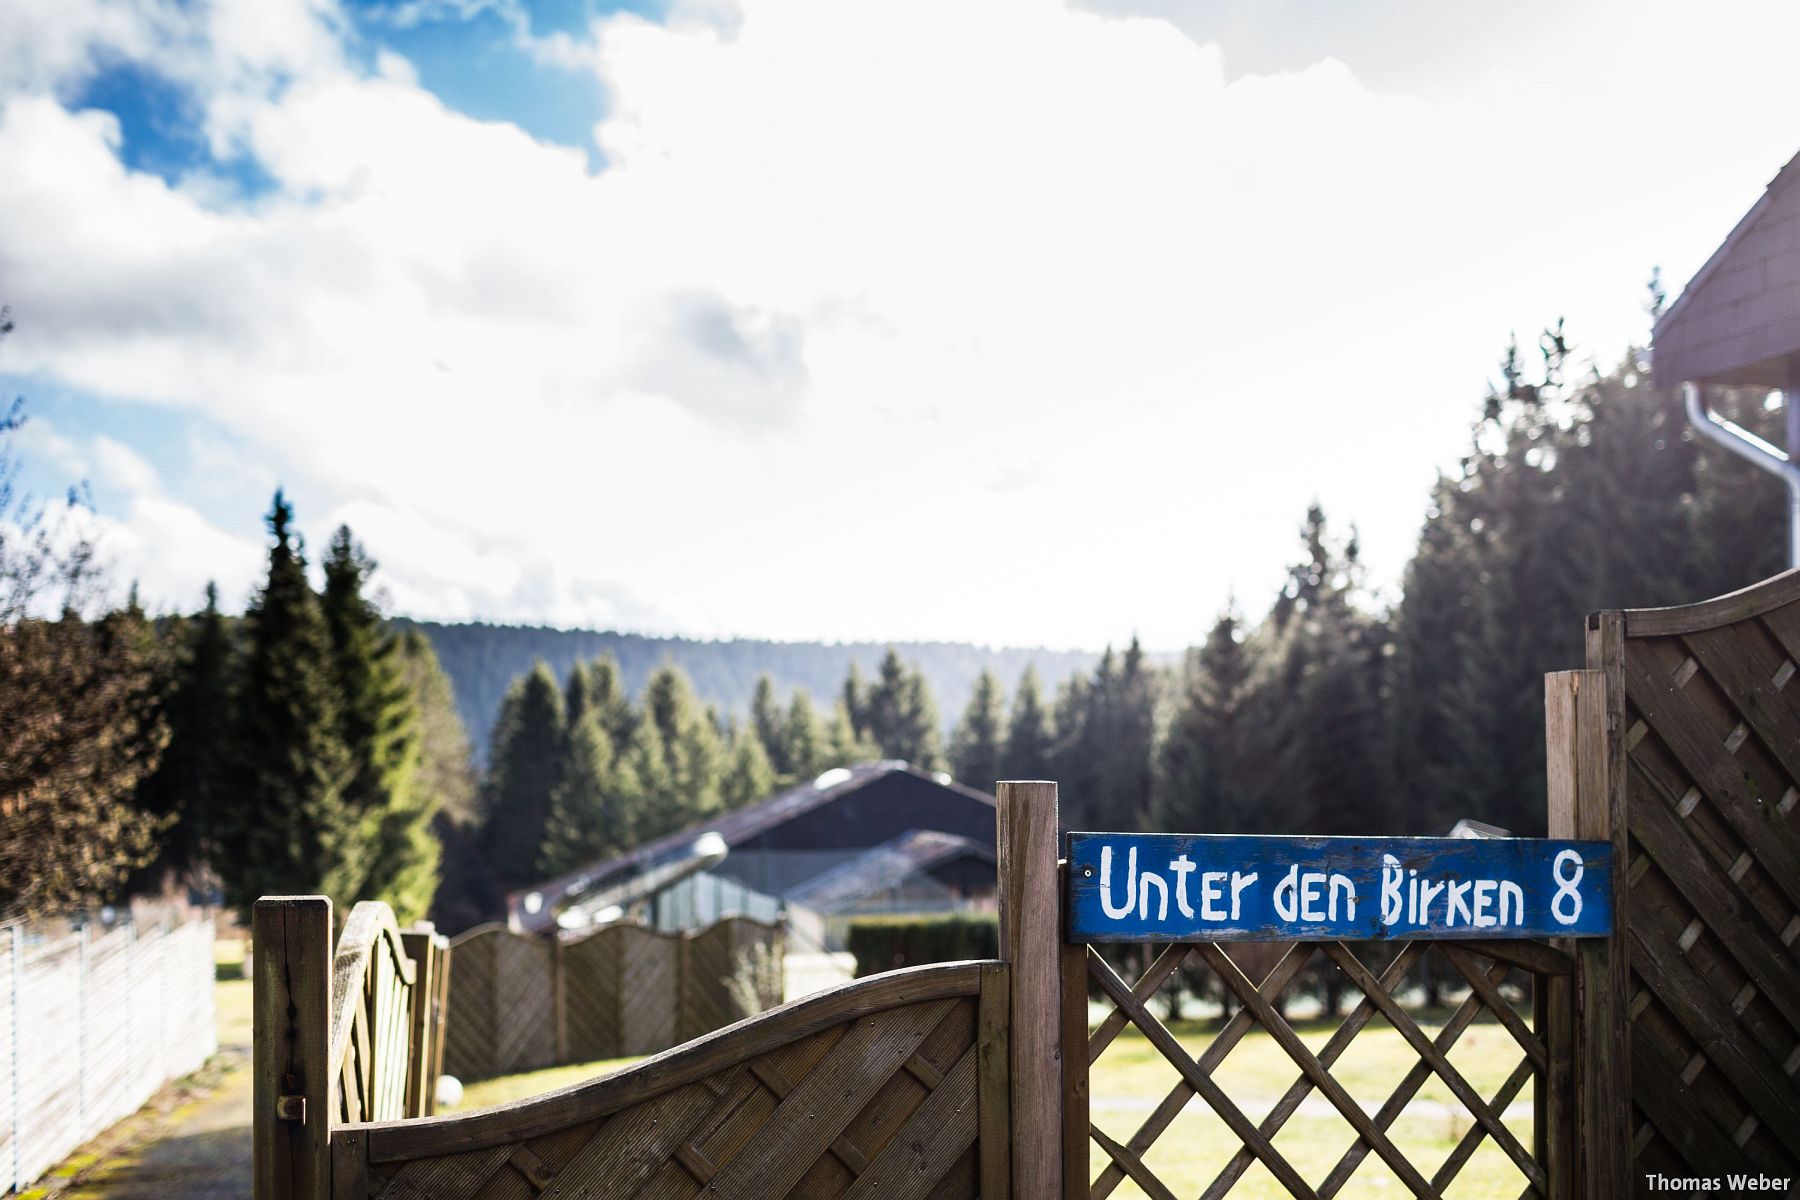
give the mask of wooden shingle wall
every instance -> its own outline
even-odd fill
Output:
[[[1800,158],[1785,167],[1761,198],[1658,322],[1654,337],[1653,370],[1658,387],[1672,387],[1690,381],[1786,388],[1792,381],[1785,359],[1800,353]]]

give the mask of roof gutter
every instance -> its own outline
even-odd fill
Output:
[[[1800,396],[1800,388],[1791,387],[1783,391],[1788,449],[1784,452],[1764,439],[1706,409],[1700,383],[1686,382],[1682,384],[1687,417],[1695,429],[1705,438],[1783,480],[1789,492],[1788,567],[1800,567],[1800,461]]]

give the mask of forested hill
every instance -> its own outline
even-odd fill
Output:
[[[457,705],[479,759],[485,763],[490,731],[507,687],[541,657],[562,679],[574,662],[610,653],[618,662],[627,685],[636,696],[653,670],[669,661],[687,673],[701,699],[727,713],[745,714],[759,674],[768,673],[782,696],[795,687],[805,688],[827,712],[854,660],[866,678],[872,677],[887,646],[875,643],[822,644],[748,640],[706,641],[611,632],[471,623],[455,624],[401,620],[396,624],[416,627],[428,636],[455,689]],[[901,658],[920,669],[930,685],[946,731],[967,706],[976,677],[985,666],[1010,687],[1028,665],[1033,665],[1049,690],[1072,673],[1093,671],[1098,654],[1033,648],[988,648],[957,642],[894,643]]]

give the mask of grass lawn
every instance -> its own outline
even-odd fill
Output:
[[[252,1039],[253,1015],[252,983],[244,971],[244,941],[236,938],[219,938],[214,941],[216,1018],[219,1047],[250,1046]]]
[[[1125,1143],[1178,1080],[1176,1072],[1133,1027],[1113,1041],[1093,1070],[1091,1116],[1094,1126]],[[1200,1099],[1192,1099],[1145,1155],[1146,1163],[1179,1197],[1198,1196],[1242,1144]],[[1432,1074],[1388,1134],[1428,1180],[1474,1122],[1441,1081]],[[1377,1110],[1418,1058],[1397,1032],[1379,1016],[1364,1028],[1331,1072],[1368,1113]],[[1298,1070],[1271,1037],[1258,1028],[1240,1041],[1212,1076],[1252,1121],[1260,1121],[1298,1075]],[[1318,1184],[1356,1139],[1351,1127],[1314,1091],[1275,1137],[1275,1146],[1307,1181]],[[1509,1034],[1493,1021],[1479,1021],[1466,1030],[1449,1055],[1452,1063],[1483,1098],[1491,1098],[1523,1055]],[[517,1100],[615,1071],[638,1060],[621,1058],[504,1077],[469,1085],[457,1112]],[[1493,1141],[1485,1139],[1446,1195],[1474,1200],[1517,1197],[1525,1188],[1525,1180]],[[1371,1152],[1339,1195],[1350,1198],[1410,1195],[1405,1185]],[[1288,1193],[1260,1163],[1252,1165],[1231,1193],[1233,1200],[1282,1200]],[[1531,1143],[1531,1084],[1527,1084],[1508,1108],[1505,1123],[1529,1151]],[[1172,1029],[1190,1053],[1198,1055],[1211,1040],[1213,1028],[1201,1022],[1177,1022]],[[1295,1026],[1303,1041],[1316,1052],[1330,1037],[1336,1022],[1298,1022]],[[1098,1145],[1091,1142],[1091,1170],[1096,1177],[1109,1161]],[[1128,1181],[1112,1195],[1138,1198],[1145,1194]],[[1421,1019],[1428,1036],[1437,1028]]]

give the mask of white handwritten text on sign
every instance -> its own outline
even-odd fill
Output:
[[[1071,941],[1213,941],[1588,937],[1609,935],[1612,929],[1611,845],[1603,842],[1532,839],[1334,838],[1156,834],[1070,834],[1068,846],[1068,934]]]

